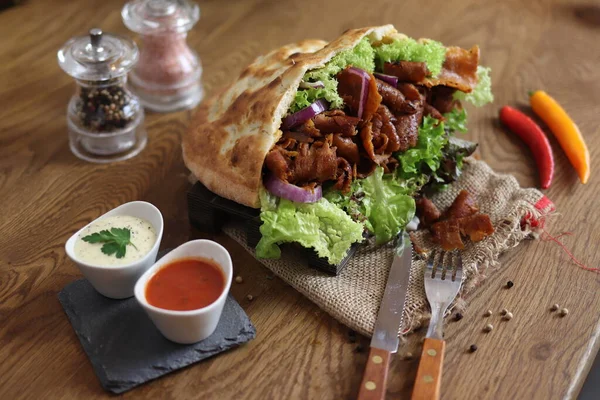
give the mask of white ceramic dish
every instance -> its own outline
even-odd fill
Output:
[[[186,243],[173,250],[159,260],[140,278],[135,287],[135,294],[136,298],[160,332],[168,339],[176,343],[189,344],[203,340],[210,336],[215,330],[221,315],[232,281],[232,263],[230,255],[224,247],[217,243],[209,240],[194,240]],[[225,286],[223,291],[216,301],[205,307],[199,309],[186,311],[175,311],[163,309],[151,305],[146,301],[145,291],[148,281],[164,266],[177,259],[194,257],[213,260],[221,269],[225,277]]]
[[[123,299],[133,296],[136,282],[155,262],[163,233],[164,224],[162,214],[154,205],[141,201],[134,201],[122,205],[106,213],[81,229],[69,238],[65,245],[66,253],[77,265],[84,276],[98,292],[107,297],[115,299]],[[152,225],[157,235],[156,241],[151,249],[143,258],[131,263],[119,266],[95,266],[82,261],[77,258],[74,251],[75,243],[81,231],[94,222],[107,217],[117,215],[127,215],[144,219]]]

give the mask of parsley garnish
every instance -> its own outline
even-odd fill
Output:
[[[137,249],[137,247],[130,241],[131,231],[127,228],[116,228],[114,227],[109,230],[104,230],[89,235],[82,238],[83,241],[90,243],[105,243],[100,250],[105,254],[110,255],[115,254],[117,258],[123,258],[126,253],[126,246],[131,245]]]

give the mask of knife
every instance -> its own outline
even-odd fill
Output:
[[[372,400],[385,398],[387,378],[391,354],[396,352],[399,344],[398,333],[404,308],[409,280],[412,258],[412,246],[410,241],[405,238],[403,242],[404,246],[399,246],[390,269],[383,297],[380,306],[371,342],[369,355],[358,395],[358,400]]]

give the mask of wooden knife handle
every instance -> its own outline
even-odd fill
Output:
[[[440,392],[442,372],[443,362],[445,347],[445,341],[437,339],[426,338],[424,342],[416,378],[412,394],[412,400],[436,400],[440,398]]]
[[[387,379],[391,353],[385,350],[371,347],[359,391],[358,400],[381,400],[385,399]]]

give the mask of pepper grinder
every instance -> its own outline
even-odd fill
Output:
[[[138,154],[147,144],[147,135],[143,126],[144,112],[139,100],[126,86],[127,74],[134,66],[138,58],[138,48],[132,40],[116,35],[102,33],[101,29],[90,29],[88,36],[75,37],[66,42],[57,54],[60,67],[76,80],[77,88],[67,107],[67,119],[70,149],[78,157],[89,162],[104,163],[128,159]]]
[[[202,68],[199,58],[195,52],[189,48],[186,41],[187,33],[199,20],[200,12],[198,5],[184,0],[134,0],[127,3],[122,10],[122,19],[127,28],[140,35],[140,59],[130,75],[130,87],[140,98],[145,108],[159,112],[168,112],[195,107],[203,99],[203,88],[201,82]]]

